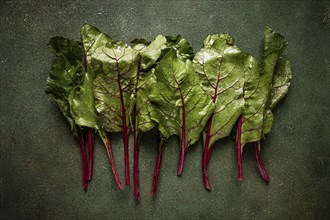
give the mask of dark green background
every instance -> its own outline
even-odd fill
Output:
[[[330,2],[322,1],[114,1],[51,1],[14,0],[1,2],[0,11],[1,130],[0,136],[1,144],[1,218],[6,219],[162,219],[324,219],[330,217],[330,187],[329,100],[330,86]],[[133,198],[133,190],[131,186],[122,191],[117,191],[104,148],[98,138],[95,150],[95,172],[87,193],[82,190],[80,156],[77,141],[70,133],[69,127],[60,112],[44,93],[46,80],[53,58],[46,45],[51,37],[58,35],[70,38],[79,38],[79,29],[86,22],[93,24],[116,39],[129,42],[133,39],[143,37],[151,41],[157,34],[170,35],[182,34],[198,51],[204,39],[209,34],[223,32],[231,34],[240,48],[260,58],[264,26],[268,25],[285,36],[290,43],[285,54],[292,62],[293,79],[289,94],[275,111],[275,121],[271,134],[267,136],[262,153],[265,166],[271,178],[270,184],[266,185],[258,174],[251,147],[246,147],[243,155],[244,181],[240,183],[236,178],[237,172],[235,146],[231,138],[221,140],[215,145],[209,168],[209,174],[213,190],[208,193],[203,187],[201,172],[202,141],[188,149],[183,177],[178,178],[176,174],[179,152],[179,141],[175,136],[166,142],[157,197],[153,199],[149,196],[157,145],[157,131],[152,131],[143,135],[141,144],[140,159],[141,201],[137,205]],[[121,135],[113,136],[114,153],[121,179],[124,182],[123,149]]]

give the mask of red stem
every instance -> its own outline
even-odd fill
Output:
[[[130,185],[129,165],[128,142],[129,143],[128,129],[126,119],[126,114],[125,105],[123,97],[123,92],[121,86],[120,77],[118,72],[118,74],[117,81],[120,94],[121,105],[122,113],[123,132],[124,151],[125,169],[125,182],[127,186]],[[119,67],[117,62],[117,68],[119,72]]]
[[[133,159],[134,157],[133,168],[133,176],[134,192],[134,196],[136,200],[139,200],[140,196],[139,185],[139,137],[137,123],[137,113],[136,104],[134,107],[134,120],[133,124],[134,140],[134,152]],[[135,88],[135,98],[136,98],[138,87],[138,82],[141,69],[141,57],[140,57],[138,65],[137,75],[136,78],[137,80]]]
[[[113,155],[112,147],[111,143],[110,136],[107,132],[106,134],[107,142],[107,148],[110,159],[110,162],[109,160],[112,170],[113,174],[115,178],[117,185],[119,189],[123,190],[123,187],[119,178],[116,167]]]
[[[88,135],[88,162],[87,179],[89,181],[91,181],[92,177],[93,165],[93,132],[91,128],[89,128],[87,129]]]
[[[157,190],[159,175],[161,165],[161,161],[163,152],[163,146],[162,148],[163,142],[164,141],[160,141],[158,150],[157,154],[155,167],[154,170],[153,181],[151,191],[151,195],[154,196],[156,194]]]
[[[136,200],[139,200],[140,196],[139,187],[139,150],[139,136],[136,124],[136,107],[134,110],[134,157],[133,168],[133,172],[134,192],[134,196]]]
[[[211,136],[210,134],[211,132],[212,122],[213,118],[213,114],[212,114],[209,120],[208,126],[207,129],[206,137],[203,154],[202,165],[202,172],[204,185],[207,190],[211,190],[211,187],[209,183],[208,175],[207,171],[207,167],[210,157],[211,152],[209,150],[209,144]]]
[[[238,122],[237,139],[237,155],[238,171],[238,178],[239,180],[243,180],[243,175],[242,162],[242,158],[241,141],[241,134],[242,126],[243,122],[242,117],[241,115]]]
[[[186,116],[184,98],[181,88],[179,83],[175,80],[179,91],[182,104],[182,117],[181,134],[181,148],[179,164],[177,172],[177,175],[181,175],[183,171],[184,166],[185,152],[187,146],[186,141]]]
[[[88,189],[87,182],[87,177],[86,173],[87,175],[86,162],[87,162],[86,159],[85,145],[84,144],[83,138],[79,131],[78,130],[78,135],[80,147],[82,163],[82,185],[84,190],[86,190]]]
[[[211,132],[213,117],[214,114],[212,114],[209,120],[207,130],[205,144],[203,154],[202,166],[202,170],[204,185],[207,190],[211,190],[211,185],[210,187],[208,176],[207,169],[211,156],[212,150],[212,146],[209,147],[211,135]],[[216,103],[216,101],[218,93],[218,89],[220,81],[220,66],[219,64],[218,71],[218,72],[216,84],[213,97],[212,99],[213,103]]]
[[[259,156],[258,142],[254,142],[254,149],[256,162],[260,173],[264,180],[264,181],[268,183],[270,180],[270,179],[267,173]]]
[[[213,149],[211,145],[208,150],[207,161],[207,167],[208,167],[211,156],[212,152],[212,148]]]

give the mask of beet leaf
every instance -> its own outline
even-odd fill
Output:
[[[138,66],[140,58],[139,53],[126,44],[120,41],[116,42],[104,38],[101,46],[95,48],[94,52],[89,52],[92,60],[92,65],[96,75],[94,82],[94,88],[95,106],[98,113],[98,120],[101,127],[109,132],[119,132],[123,133],[125,169],[125,180],[126,185],[130,185],[129,163],[129,154],[128,150],[129,138],[129,130],[131,126],[131,115],[133,111],[134,103],[134,96],[133,94],[137,78]]]
[[[83,72],[83,79],[82,83],[74,87],[71,91],[69,95],[70,112],[74,120],[76,125],[87,128],[88,160],[87,179],[89,182],[92,178],[93,160],[93,143],[94,129],[97,130],[98,126],[96,120],[96,111],[94,105],[93,86],[94,74],[92,69],[89,66],[87,70]]]
[[[134,152],[133,174],[134,190],[134,196],[137,201],[140,197],[139,188],[139,147],[140,133],[148,131],[154,127],[156,123],[151,120],[150,113],[150,109],[152,106],[149,99],[149,95],[152,85],[155,83],[154,68],[152,68],[161,55],[162,48],[165,48],[166,38],[160,35],[155,38],[155,40],[150,43],[143,39],[135,40],[132,42],[137,44],[132,48],[139,52],[140,58],[138,67],[137,80],[134,93],[135,97],[135,104],[133,112],[133,116]]]
[[[80,147],[82,162],[82,184],[84,189],[87,190],[87,179],[86,158],[85,147],[83,137],[81,133],[81,127],[76,125],[75,118],[71,111],[69,99],[71,92],[82,82],[83,68],[82,63],[83,51],[79,41],[66,39],[62,37],[55,37],[50,39],[49,46],[52,50],[56,56],[51,69],[50,75],[47,80],[47,84],[46,93],[56,102],[60,109],[63,114],[68,121],[71,127],[72,132],[78,137]]]
[[[254,148],[260,150],[260,141],[263,136],[270,131],[273,119],[271,110],[282,97],[287,93],[291,74],[289,63],[280,60],[280,56],[286,47],[287,42],[283,36],[266,27],[265,30],[265,35],[264,52],[262,60],[260,63],[253,57],[249,60],[249,68],[245,73],[244,97],[245,101],[244,110],[238,124],[237,144],[238,166],[238,178],[243,179],[242,162],[242,154],[243,148],[246,143],[254,143]],[[270,179],[262,165],[260,158],[256,159],[259,170],[266,182]],[[278,64],[277,70],[275,69]]]
[[[107,43],[112,41],[111,37],[108,36],[99,31],[98,29],[86,23],[81,29],[81,33],[84,50],[84,58],[85,68],[93,70],[92,63],[92,56],[98,48],[102,47]],[[110,141],[110,135],[102,127],[98,126],[98,132],[104,144],[107,153],[109,158],[109,162],[118,187],[119,189],[123,189],[121,182],[119,178],[114,159],[111,142]],[[93,84],[90,88],[93,94]],[[94,81],[95,75],[93,71],[94,77],[93,79]],[[90,148],[92,149],[92,146],[89,145]],[[95,105],[95,100],[94,103]],[[92,150],[91,154],[92,155]]]
[[[201,77],[195,72],[191,61],[185,56],[180,55],[180,51],[188,51],[185,49],[188,44],[182,38],[179,42],[184,47],[173,47],[162,59],[158,64],[155,70],[156,82],[153,87],[151,95],[151,100],[155,106],[151,113],[152,119],[156,121],[159,125],[159,128],[164,140],[173,135],[180,135],[181,147],[179,165],[177,173],[178,175],[182,174],[184,162],[185,152],[189,146],[195,143],[198,139],[204,127],[214,108],[212,101],[202,89],[200,85]]]
[[[283,99],[288,92],[291,78],[292,78],[291,67],[290,61],[282,57],[280,57],[277,62],[274,72],[272,84],[272,88],[269,101],[267,105],[266,117],[264,118],[263,129],[263,135],[264,135],[270,132],[273,121],[273,115],[271,111],[271,110],[275,108],[278,102]]]
[[[211,190],[207,172],[207,167],[211,154],[211,150],[213,145],[216,141],[229,135],[231,132],[234,125],[241,113],[244,106],[243,91],[245,60],[249,56],[233,45],[233,39],[227,34],[217,34],[215,35],[209,35],[204,42],[204,48],[197,52],[193,60],[194,64],[195,70],[202,78],[202,89],[208,94],[210,99],[215,105],[215,110],[209,119],[207,127],[204,133],[204,147],[202,163],[202,169],[204,185],[206,189]]]

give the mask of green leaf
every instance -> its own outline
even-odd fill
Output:
[[[282,57],[280,57],[277,62],[275,69],[273,78],[271,95],[270,99],[270,103],[268,107],[268,108],[273,109],[275,108],[279,101],[283,99],[288,92],[290,85],[290,81],[292,78],[291,66],[290,61]]]
[[[137,82],[135,90],[136,108],[135,116],[136,124],[136,131],[140,131],[144,132],[150,130],[155,126],[155,122],[151,119],[150,115],[150,111],[153,106],[151,105],[149,97],[150,92],[153,84],[155,83],[154,68],[152,68],[160,58],[162,50],[167,47],[166,45],[167,43],[166,38],[159,34],[151,43],[143,39],[137,39],[133,41],[135,44],[133,48],[134,49],[139,52],[140,56],[139,66],[139,70],[137,76]],[[138,133],[135,134],[138,135]]]
[[[227,34],[217,34],[215,35],[209,35],[204,42],[204,47],[198,52],[196,54],[193,61],[194,63],[195,71],[200,75],[202,88],[209,96],[208,98],[214,102],[215,106],[215,110],[209,122],[212,127],[209,127],[204,135],[204,143],[208,137],[208,148],[211,148],[214,143],[218,140],[229,135],[231,132],[232,128],[241,114],[244,106],[243,91],[244,77],[243,73],[246,66],[245,60],[248,60],[248,55],[244,53],[237,47],[233,45],[233,39]]]
[[[154,75],[154,69],[152,69],[147,73],[140,74],[138,82],[137,90],[136,95],[136,119],[135,117],[136,122],[137,130],[144,132],[148,131],[154,127],[155,126],[155,122],[151,119],[150,112],[151,112],[153,107],[150,101],[149,97],[151,89],[154,83],[156,83],[156,79]]]
[[[143,43],[140,43],[143,40],[135,40],[132,42],[139,42],[139,43],[134,45],[133,49],[137,50],[140,54],[141,55],[140,66],[140,71],[147,71],[149,70],[151,66],[153,66],[160,57],[161,55],[161,51],[167,47],[166,44],[166,39],[163,35],[158,35],[155,40],[150,43],[146,42],[148,41],[143,41]]]
[[[182,56],[178,57],[176,50],[172,49],[158,64],[155,71],[156,81],[153,87],[150,97],[155,106],[152,110],[151,115],[152,119],[156,121],[159,125],[159,129],[164,137],[165,139],[173,135],[179,135],[181,139],[185,139],[186,147],[190,146],[197,141],[207,121],[213,110],[212,102],[206,93],[205,94],[199,84],[201,77],[195,72],[191,61],[187,59],[185,61],[181,60]]]
[[[48,44],[49,47],[56,56],[58,57],[62,56],[66,58],[66,59],[72,66],[80,64],[82,59],[83,53],[80,41],[67,39],[59,36],[51,38]]]
[[[87,71],[84,71],[83,76],[84,78],[82,83],[71,90],[69,97],[70,111],[71,115],[75,121],[76,125],[83,126],[98,129],[98,126],[96,120],[96,112],[94,102],[93,87],[94,73],[92,68],[88,67]]]
[[[122,132],[124,126],[129,128],[131,119],[131,115],[134,104],[134,99],[133,92],[135,87],[137,75],[138,65],[140,57],[138,52],[122,42],[109,42],[104,45],[96,49],[94,53],[91,53],[92,63],[96,76],[94,80],[94,88],[95,105],[98,115],[99,122],[101,127],[110,132]]]
[[[103,33],[93,26],[89,24],[85,24],[81,29],[80,34],[81,32],[82,41],[87,60],[87,64],[91,62],[92,56],[98,48],[104,47],[107,44],[113,41],[111,37]]]
[[[263,133],[264,135],[270,132],[272,125],[273,119],[273,115],[271,111],[271,110],[275,108],[278,102],[283,99],[288,92],[290,84],[290,81],[292,77],[291,66],[290,61],[284,58],[280,57],[277,62],[274,73],[273,78],[272,84],[272,88],[269,101],[267,107],[266,115],[264,119],[263,129]]]
[[[243,119],[242,132],[241,137],[242,149],[245,143],[259,141],[264,133],[269,132],[273,120],[272,113],[267,108],[271,98],[271,94],[274,71],[277,63],[281,54],[284,50],[286,48],[287,42],[283,36],[275,32],[266,26],[264,39],[265,38],[263,59],[260,64],[255,58],[250,57],[249,68],[245,73],[246,82],[244,88],[244,95],[245,103],[244,110],[242,115]]]
[[[188,41],[183,38],[179,35],[176,36],[166,36],[166,46],[167,47],[163,48],[160,58],[161,60],[169,51],[173,50],[176,51],[177,57],[182,60],[184,61],[187,59],[193,60],[192,59],[194,56],[193,48],[191,46]]]
[[[82,58],[82,49],[79,41],[66,39],[62,37],[55,37],[50,40],[48,45],[55,54],[56,58],[52,66],[51,70],[50,75],[47,80],[47,87],[45,92],[56,102],[65,117],[68,121],[74,134],[78,136],[74,120],[70,112],[70,107],[68,99],[69,95],[71,91],[75,86],[81,82],[81,76],[83,69],[81,62]]]

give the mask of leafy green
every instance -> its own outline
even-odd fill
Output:
[[[267,106],[266,115],[264,119],[263,130],[263,135],[269,133],[272,125],[273,119],[273,115],[271,111],[273,109],[274,109],[278,102],[283,99],[288,92],[290,84],[290,81],[292,77],[290,61],[282,57],[280,57],[277,62],[274,73],[273,77],[272,88],[269,101]]]
[[[268,100],[272,100],[272,89],[273,77],[276,65],[279,59],[281,54],[287,46],[287,42],[281,34],[275,32],[267,26],[265,32],[264,54],[261,63],[259,64],[256,59],[251,59],[250,64],[251,68],[246,73],[245,94],[244,92],[245,104],[242,116],[243,123],[242,124],[241,145],[242,143],[242,150],[245,143],[259,141],[264,133],[264,127],[266,132],[269,132],[271,124],[271,112],[267,111],[268,103],[270,103],[269,107],[274,106],[279,99],[279,97],[283,97],[284,93],[281,96],[279,91],[273,93],[274,102]],[[282,91],[287,91],[287,88]]]
[[[166,37],[159,35],[151,42],[144,39],[135,39],[133,48],[121,41],[116,41],[89,24],[85,24],[81,30],[82,42],[56,37],[50,39],[49,46],[56,56],[48,78],[46,92],[57,104],[70,125],[73,132],[79,139],[82,154],[83,186],[87,190],[87,180],[91,180],[93,136],[92,129],[97,130],[105,145],[118,186],[122,188],[115,166],[109,132],[119,132],[123,133],[126,185],[130,183],[128,146],[130,128],[134,134],[134,197],[139,199],[138,170],[138,147],[141,133],[149,130],[158,124],[160,139],[152,189],[152,195],[156,192],[164,141],[172,135],[180,135],[181,147],[178,175],[182,173],[186,149],[198,140],[201,133],[204,129],[203,176],[205,187],[210,189],[206,170],[212,147],[216,141],[229,135],[236,121],[238,121],[237,132],[237,145],[238,177],[242,179],[242,151],[246,143],[254,142],[255,156],[259,170],[265,181],[270,181],[259,156],[261,138],[271,131],[273,120],[272,111],[280,100],[287,94],[292,76],[290,62],[281,56],[287,45],[285,38],[268,27],[265,28],[263,57],[260,61],[236,47],[232,38],[229,34],[219,34],[209,35],[204,41],[204,47],[195,55],[190,44],[179,35]],[[88,171],[86,179],[86,158],[84,141],[81,132],[87,126],[89,154]]]
[[[92,79],[94,80],[88,81],[88,85],[90,89],[88,94],[90,98],[94,103],[94,107],[93,105],[94,110],[93,115],[97,114],[95,115],[98,117],[94,120],[98,123],[97,124],[98,133],[102,140],[106,149],[109,159],[110,164],[117,184],[119,189],[123,189],[121,182],[119,178],[114,160],[110,138],[110,136],[103,127],[99,125],[99,116],[97,113],[95,106],[96,103],[94,95],[95,91],[94,92],[95,75],[95,67],[93,67],[93,64],[98,65],[99,61],[95,62],[94,57],[97,50],[100,50],[108,44],[113,42],[112,38],[98,30],[98,29],[86,23],[81,29],[81,33],[83,45],[84,49],[85,57],[84,63],[86,68],[91,72],[90,74]],[[124,143],[128,142],[128,138],[126,134]],[[99,70],[96,74],[101,71]],[[128,133],[128,131],[124,133]]]
[[[80,103],[83,105],[88,104],[93,109],[93,103],[86,103],[84,94],[89,93],[91,88],[87,86],[92,82],[83,80],[88,78],[88,73],[85,73],[82,65],[83,51],[79,41],[66,39],[62,37],[54,37],[49,41],[49,46],[57,57],[53,63],[51,72],[47,82],[46,94],[50,95],[60,108],[63,114],[67,119],[73,132],[78,138],[80,147],[82,163],[82,184],[85,191],[88,188],[87,181],[91,179],[92,162],[92,157],[90,156],[88,171],[86,168],[86,155],[84,142],[80,127],[86,124],[84,120],[88,114],[85,112],[81,112],[82,109]],[[91,134],[89,129],[89,147],[92,147]]]
[[[83,82],[79,85],[73,88],[70,93],[69,96],[70,111],[71,115],[74,119],[76,124],[80,126],[91,127],[89,128],[98,129],[98,126],[96,120],[96,112],[94,103],[93,86],[94,75],[92,67],[88,67],[87,71],[84,71],[83,76]]]
[[[78,134],[74,119],[70,112],[70,104],[68,100],[72,89],[81,82],[83,69],[81,61],[83,55],[81,46],[79,41],[66,39],[62,37],[55,37],[50,39],[49,44],[48,44],[56,56],[51,69],[50,75],[47,80],[46,94],[48,94],[57,104],[65,117],[68,121],[74,134],[78,137]]]
[[[84,45],[84,50],[86,57],[86,62],[91,65],[92,57],[92,56],[98,48],[104,47],[108,43],[113,41],[111,37],[103,33],[93,26],[89,24],[85,24],[81,29],[80,34],[81,32],[83,47]]]
[[[206,93],[202,89],[199,83],[201,78],[194,70],[192,63],[189,59],[182,58],[177,55],[177,50],[171,49],[168,53],[158,64],[155,71],[156,81],[153,87],[150,97],[155,106],[152,110],[151,115],[152,119],[156,121],[159,125],[159,129],[165,139],[173,135],[179,135],[181,140],[181,155],[178,172],[179,176],[182,172],[183,168],[184,153],[187,147],[195,143],[198,139],[206,123],[214,108],[211,101]]]
[[[98,113],[98,121],[100,126],[108,132],[123,132],[124,151],[125,163],[126,185],[130,185],[128,147],[130,122],[132,121],[131,117],[134,106],[134,91],[137,79],[137,75],[140,57],[139,53],[123,42],[119,41],[115,42],[110,41],[95,49],[94,53],[90,53],[93,68],[96,75],[94,82],[94,87],[95,107]]]
[[[238,123],[237,148],[238,174],[239,179],[243,179],[242,164],[242,154],[243,148],[246,143],[254,142],[255,156],[260,173],[265,181],[269,183],[269,177],[266,172],[259,157],[260,144],[260,140],[264,135],[270,131],[273,121],[273,116],[271,110],[282,97],[287,93],[290,77],[285,76],[290,73],[285,72],[291,67],[285,65],[283,61],[279,61],[281,54],[287,46],[287,42],[281,34],[275,32],[266,26],[264,34],[264,46],[263,57],[260,63],[254,58],[251,58],[249,62],[249,68],[245,73],[245,79],[244,94],[245,104],[243,113]],[[279,63],[277,69],[276,68],[278,61]]]
[[[244,82],[244,72],[246,68],[246,62],[249,58],[249,55],[243,52],[235,45],[231,36],[227,34],[217,34],[213,35],[209,35],[204,42],[204,47],[194,56],[194,63],[195,71],[202,76],[202,88],[210,97],[215,105],[215,110],[211,116],[203,136],[204,144],[202,167],[203,179],[205,188],[209,190],[211,189],[209,182],[207,171],[207,165],[210,159],[212,145],[218,140],[227,136],[231,133],[233,127],[243,110],[244,106],[243,90]]]
[[[134,113],[133,123],[134,141],[134,162],[133,166],[134,186],[134,195],[136,200],[138,200],[140,195],[139,192],[139,175],[138,170],[139,152],[139,148],[140,132],[145,132],[153,128],[156,124],[151,118],[150,113],[152,106],[149,98],[149,94],[152,86],[155,82],[154,70],[153,66],[154,66],[161,55],[161,51],[166,47],[166,38],[160,35],[153,41],[149,42],[143,39],[137,39],[133,41],[135,44],[133,48],[134,49],[139,52],[140,56],[139,64],[138,65],[137,82],[135,86],[134,96],[135,100]]]
[[[209,35],[204,42],[204,48],[197,52],[193,60],[194,64],[195,70],[200,76],[202,80],[201,84],[203,89],[209,96],[215,104],[215,110],[210,120],[210,126],[204,134],[204,142],[208,142],[206,147],[211,148],[214,143],[218,140],[229,135],[231,132],[232,128],[240,115],[244,106],[243,91],[244,77],[243,73],[245,66],[245,60],[249,57],[237,47],[233,45],[233,39],[227,34],[217,34],[215,35]]]
[[[134,104],[134,98],[133,93],[136,82],[136,77],[139,58],[139,54],[125,43],[121,42],[111,43],[99,48],[91,55],[94,61],[93,65],[96,76],[94,82],[94,93],[96,106],[95,106],[99,114],[99,122],[102,128],[110,132],[123,132],[123,128],[125,127],[129,128],[131,119],[131,115]]]
[[[153,67],[159,59],[161,55],[162,50],[166,47],[166,38],[159,34],[154,41],[148,42],[143,39],[139,39],[132,41],[136,43],[133,48],[140,53],[140,58],[138,70],[136,87],[134,92],[135,98],[135,105],[136,111],[134,115],[135,116],[134,120],[135,122],[136,128],[132,128],[137,131],[145,132],[151,129],[155,126],[155,122],[151,119],[150,114],[150,109],[153,107],[150,102],[149,96],[152,85],[156,82],[154,74],[155,69]]]

